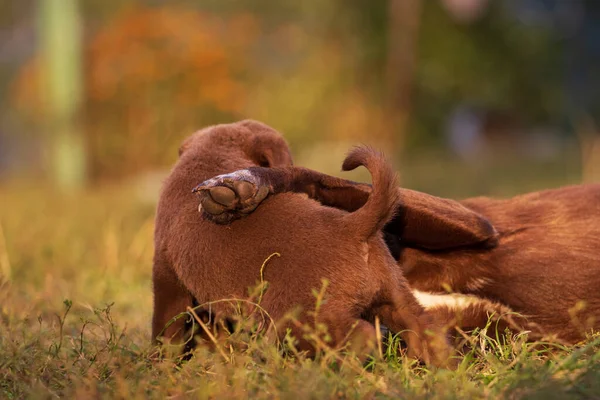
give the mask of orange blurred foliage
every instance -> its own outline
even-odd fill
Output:
[[[175,7],[149,8],[134,6],[125,9],[111,18],[85,44],[85,97],[83,121],[89,147],[91,170],[96,178],[121,176],[139,171],[150,166],[172,161],[176,146],[173,136],[180,137],[205,124],[217,115],[229,115],[238,113],[243,109],[247,90],[240,76],[244,69],[244,50],[249,47],[260,33],[260,25],[253,15],[243,14],[225,19],[191,9]],[[39,58],[32,60],[22,68],[13,87],[13,99],[24,114],[37,119],[43,115],[43,98]]]

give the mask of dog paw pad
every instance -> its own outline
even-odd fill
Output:
[[[242,217],[254,211],[258,206],[268,195],[270,191],[269,186],[261,184],[260,179],[247,170],[241,170],[229,174],[221,175],[208,180],[202,183],[192,190],[200,197],[200,202],[199,211],[203,213],[206,217],[216,223],[225,224]]]
[[[236,197],[236,193],[228,187],[224,186],[216,186],[208,189],[209,195],[215,202],[224,206],[229,207],[235,206]]]
[[[235,191],[241,200],[244,201],[252,197],[256,192],[256,186],[248,181],[234,181],[233,184]]]

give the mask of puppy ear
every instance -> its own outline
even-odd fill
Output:
[[[406,246],[435,250],[441,250],[480,244],[494,247],[497,243],[497,231],[489,220],[454,200],[440,198],[423,193],[406,189],[400,189],[400,207],[394,219],[388,223],[384,229],[387,233],[397,235]]]
[[[241,122],[242,125],[254,133],[246,152],[251,159],[258,165],[262,167],[285,167],[293,165],[291,154],[288,145],[279,132],[265,124],[251,120],[246,120]]]

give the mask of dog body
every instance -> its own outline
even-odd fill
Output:
[[[433,350],[425,339],[425,329],[433,328],[427,314],[414,297],[387,249],[380,230],[390,220],[397,205],[394,174],[378,155],[366,149],[358,149],[351,154],[344,164],[345,170],[364,165],[373,173],[374,189],[361,207],[353,212],[324,206],[300,193],[284,193],[264,200],[261,207],[243,219],[224,225],[215,224],[198,213],[198,199],[191,191],[199,182],[207,181],[195,189],[204,209],[220,215],[219,204],[204,202],[210,190],[216,198],[227,198],[237,190],[237,199],[243,198],[245,206],[260,194],[243,184],[238,185],[248,168],[259,166],[280,167],[292,164],[284,139],[269,127],[252,120],[234,124],[213,126],[197,133],[184,143],[179,160],[165,183],[157,210],[153,277],[155,300],[152,337],[159,336],[169,320],[189,307],[195,298],[200,305],[211,303],[211,310],[219,319],[233,310],[228,303],[213,303],[223,299],[246,299],[249,289],[257,285],[263,277],[269,285],[259,304],[277,321],[294,307],[300,306],[304,313],[301,319],[304,323],[317,302],[312,291],[322,288],[322,278],[329,281],[325,299],[315,320],[327,324],[334,345],[342,345],[354,331],[374,342],[375,332],[370,320],[377,314],[387,326],[396,331],[411,330],[406,336],[410,353],[440,365],[448,354],[444,344]],[[182,321],[168,327],[161,336],[181,341]],[[291,326],[302,350],[312,351],[296,327]],[[226,175],[238,169],[242,172]]]
[[[442,292],[447,287],[456,292],[470,294],[507,305],[538,326],[538,334],[555,334],[559,340],[574,342],[582,339],[587,331],[600,328],[600,185],[581,185],[527,194],[504,200],[477,198],[463,200],[461,204],[488,219],[498,232],[498,244],[491,248],[483,248],[477,245],[445,251],[431,251],[406,247],[399,258],[399,263],[412,287],[424,291]]]
[[[386,244],[424,307],[437,310],[442,320],[450,321],[458,312],[463,314],[462,326],[477,327],[486,323],[488,312],[517,312],[526,317],[513,320],[508,325],[519,330],[531,331],[530,338],[535,339],[550,335],[561,341],[572,343],[582,339],[588,331],[600,328],[600,185],[581,185],[527,194],[504,200],[479,197],[459,202],[405,189],[398,189],[400,201],[396,215],[384,228]],[[297,192],[304,193],[326,205],[352,211],[361,206],[370,191],[369,186],[339,179],[301,168],[276,169],[254,168],[252,184],[268,188],[270,193]],[[449,292],[468,295],[459,302],[455,295],[443,297]],[[232,207],[230,218],[241,218]]]

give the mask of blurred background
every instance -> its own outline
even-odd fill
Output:
[[[0,0],[0,183],[7,188],[33,184],[66,192],[118,184],[134,187],[142,198],[154,201],[160,182],[176,159],[181,140],[205,125],[254,118],[281,130],[291,146],[297,164],[338,175],[343,155],[352,144],[374,143],[395,159],[404,186],[444,196],[507,195],[565,184],[600,181],[600,2],[595,0],[328,0],[281,1],[75,0]]]

